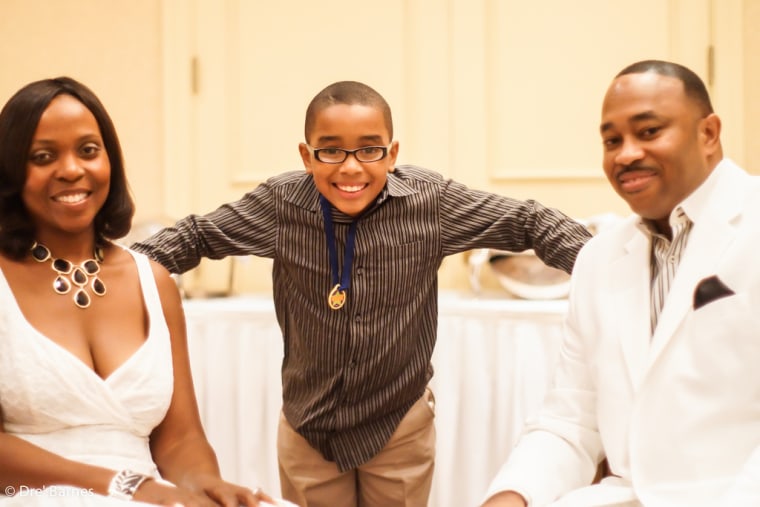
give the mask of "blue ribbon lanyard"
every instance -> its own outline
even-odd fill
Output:
[[[344,306],[346,299],[346,292],[350,285],[350,280],[351,268],[353,260],[355,239],[358,219],[353,220],[350,225],[344,254],[344,258],[342,270],[339,275],[338,262],[338,256],[336,246],[336,239],[333,224],[330,204],[324,196],[320,195],[319,199],[325,223],[325,229],[332,275],[332,287],[328,295],[328,304],[331,309],[338,310]]]

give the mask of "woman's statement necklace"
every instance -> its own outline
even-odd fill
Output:
[[[51,267],[56,274],[53,284],[54,291],[61,296],[67,294],[76,286],[73,300],[77,307],[84,309],[90,307],[91,299],[87,289],[97,296],[104,296],[106,292],[106,285],[96,276],[100,271],[100,264],[103,260],[103,248],[95,247],[92,259],[88,259],[78,265],[61,258],[54,258],[47,247],[35,241],[31,249],[32,257],[38,262],[51,261]]]

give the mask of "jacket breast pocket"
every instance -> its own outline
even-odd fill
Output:
[[[710,383],[717,379],[751,379],[758,378],[757,369],[760,362],[760,308],[758,304],[756,291],[746,291],[718,298],[689,313],[684,324],[684,332],[679,343],[686,360],[692,363],[692,371],[699,372],[698,377]],[[757,393],[760,385],[753,387],[746,385]]]

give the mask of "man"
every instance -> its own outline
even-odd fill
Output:
[[[533,201],[522,201],[471,189],[420,167],[394,165],[400,146],[393,138],[391,109],[381,95],[363,83],[342,80],[319,91],[306,110],[304,141],[298,146],[305,170],[274,176],[238,200],[204,216],[189,216],[137,246],[176,273],[195,267],[203,257],[220,258],[229,255],[256,255],[273,259],[273,287],[275,307],[284,338],[283,405],[277,441],[281,488],[284,498],[308,507],[414,507],[427,505],[435,457],[434,399],[427,385],[433,373],[430,362],[437,331],[437,273],[444,257],[473,248],[492,248],[515,251],[533,248],[545,263],[570,272],[577,253],[591,235],[583,226],[563,214]]]
[[[485,506],[751,506],[760,506],[760,264],[755,260],[760,243],[760,182],[723,157],[720,139],[721,121],[714,113],[704,83],[690,70],[676,63],[643,60],[626,68],[614,79],[605,96],[602,111],[603,166],[610,183],[636,214],[596,236],[583,248],[574,267],[566,334],[554,383],[538,416],[531,422],[486,494]],[[606,457],[611,473],[598,485],[589,486],[599,462]]]

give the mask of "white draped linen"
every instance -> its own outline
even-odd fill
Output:
[[[562,323],[567,307],[566,301],[530,301],[480,297],[452,292],[442,292],[439,297],[439,321],[438,340],[433,357],[435,372],[431,385],[436,397],[437,456],[430,507],[477,506],[491,480],[513,446],[526,418],[536,412],[547,389],[559,351]],[[281,336],[270,297],[264,295],[185,301],[192,369],[202,420],[208,436],[217,453],[225,479],[279,494],[276,452],[276,431],[281,402],[280,367],[283,353]]]

